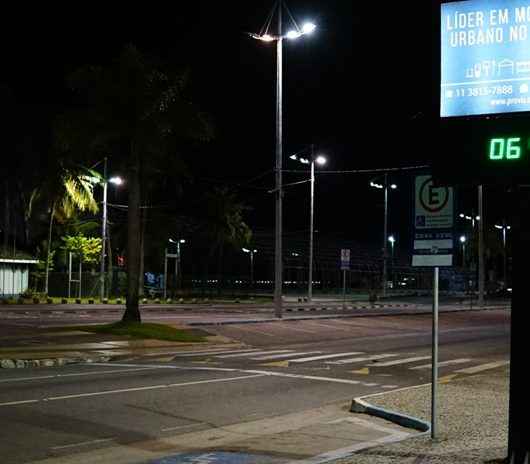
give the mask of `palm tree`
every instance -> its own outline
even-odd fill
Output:
[[[73,166],[67,167],[60,163],[56,168],[55,173],[47,184],[43,187],[50,201],[48,239],[46,257],[46,265],[44,291],[48,295],[49,283],[49,275],[53,224],[55,219],[63,221],[72,217],[76,211],[97,213],[98,207],[93,194],[93,189],[96,184],[100,182],[97,174],[85,168]]]
[[[142,186],[145,182],[147,172],[161,160],[176,156],[177,141],[209,138],[211,134],[209,127],[202,114],[198,112],[186,97],[187,75],[165,72],[161,66],[151,63],[133,46],[129,44],[112,64],[105,67],[92,66],[78,70],[70,78],[71,87],[80,98],[77,106],[58,122],[58,142],[75,153],[112,153],[114,159],[120,160],[127,170],[128,199],[127,292],[126,310],[123,316],[123,321],[142,321],[139,309],[140,250],[141,225],[140,220],[140,203],[142,199]]]

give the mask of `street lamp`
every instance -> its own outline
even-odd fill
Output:
[[[387,251],[388,235],[388,196],[389,190],[397,190],[397,185],[393,183],[391,184],[388,183],[388,174],[385,173],[384,178],[384,182],[383,184],[375,182],[377,179],[370,181],[370,186],[380,190],[384,190],[384,222],[383,245],[383,285],[382,283],[383,297],[387,296],[386,295],[387,279],[387,263],[388,255]]]
[[[511,226],[506,225],[506,223],[504,220],[502,225],[495,225],[495,228],[502,231],[503,249],[503,273],[504,283],[505,289],[507,286],[507,251],[506,247],[507,243],[507,231],[511,230]]]
[[[115,176],[107,179],[107,157],[104,160],[104,171],[102,183],[103,187],[103,197],[102,220],[102,228],[101,237],[102,241],[100,261],[100,298],[102,301],[105,297],[105,262],[107,238],[107,198],[108,184],[111,183],[117,186],[121,186],[124,182],[121,177]]]
[[[466,243],[467,239],[466,236],[462,235],[459,240],[462,245],[462,267],[465,268],[466,258],[465,252],[466,248]]]
[[[308,22],[300,28],[285,4],[283,0],[279,0],[268,17],[259,34],[249,34],[252,38],[264,42],[276,42],[277,62],[277,80],[276,85],[277,89],[276,100],[276,161],[275,165],[276,183],[275,191],[276,195],[275,242],[275,273],[274,292],[275,314],[281,319],[283,310],[282,294],[283,278],[282,259],[283,255],[282,250],[282,198],[283,194],[282,183],[283,148],[283,39],[295,40],[305,35],[311,35],[317,27],[312,23]],[[294,30],[283,36],[283,11],[285,7],[294,26]],[[277,14],[277,35],[272,35],[269,30],[273,17]]]
[[[310,237],[309,252],[308,275],[308,302],[312,301],[313,270],[314,258],[314,214],[315,192],[315,165],[324,166],[327,162],[327,158],[322,155],[315,155],[314,145],[311,145],[311,159],[309,160],[302,158],[298,158],[297,154],[289,157],[292,160],[297,160],[304,164],[310,164],[311,168],[310,181]]]
[[[168,272],[167,269],[168,262],[168,258],[175,258],[175,289],[177,289],[181,273],[181,268],[180,270],[181,262],[181,244],[187,243],[185,239],[179,239],[175,240],[171,238],[168,238],[169,243],[177,245],[177,253],[168,253],[167,247],[165,251],[164,276],[164,300],[167,296],[167,276]]]
[[[253,288],[254,286],[254,254],[258,252],[258,250],[254,249],[241,248],[243,252],[249,254],[250,258],[250,287]]]
[[[391,234],[388,238],[388,242],[390,242],[391,246],[391,256],[392,276],[392,284],[394,288],[395,281],[394,262],[394,248],[396,240],[394,236],[392,235]]]

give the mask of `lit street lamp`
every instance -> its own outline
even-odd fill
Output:
[[[254,288],[254,254],[258,252],[258,250],[254,249],[252,249],[242,248],[242,251],[250,255],[250,288]]]
[[[506,289],[507,285],[507,251],[506,247],[507,241],[507,231],[511,230],[511,226],[506,225],[506,224],[505,220],[502,225],[495,225],[495,228],[502,231],[503,249],[503,270],[504,286]]]
[[[377,189],[384,190],[384,222],[383,245],[383,274],[382,278],[383,282],[382,284],[383,296],[384,298],[386,295],[387,279],[387,264],[388,254],[387,250],[388,236],[388,197],[389,189],[393,190],[397,190],[397,185],[393,183],[388,185],[388,174],[384,174],[384,183],[382,184],[378,183],[373,180],[370,182],[370,186]]]
[[[312,301],[313,270],[314,258],[314,214],[315,192],[315,165],[324,166],[327,162],[327,158],[322,155],[315,156],[314,145],[311,145],[311,160],[300,158],[296,155],[289,156],[291,160],[299,161],[303,164],[310,164],[311,168],[310,187],[310,237],[309,252],[308,275],[308,302]]]
[[[276,181],[276,187],[275,191],[276,197],[275,264],[274,299],[276,316],[281,318],[283,313],[282,294],[283,278],[282,259],[283,255],[282,250],[282,198],[283,194],[282,183],[283,152],[283,39],[295,40],[305,35],[309,35],[315,31],[316,27],[313,23],[308,22],[300,28],[285,4],[283,0],[278,0],[266,21],[259,34],[249,34],[252,38],[265,42],[276,42],[277,62],[276,127],[276,161],[275,165]],[[283,36],[283,9],[287,10],[294,29]],[[269,31],[275,13],[277,17],[277,35],[272,35]]]
[[[466,260],[466,242],[467,240],[466,236],[462,235],[460,238],[460,242],[462,245],[462,267],[465,268]]]
[[[396,240],[394,236],[392,235],[391,234],[388,238],[388,241],[391,245],[391,257],[392,277],[392,282],[393,288],[395,283],[394,263],[394,249]]]
[[[173,240],[172,238],[168,238],[169,243],[177,245],[177,254],[168,253],[167,247],[165,251],[164,276],[164,299],[168,298],[167,297],[167,275],[168,273],[167,268],[168,262],[168,258],[175,258],[175,289],[177,289],[179,281],[181,274],[181,268],[180,270],[181,262],[181,250],[180,248],[181,244],[185,244],[187,240],[181,239]]]
[[[103,300],[106,294],[105,277],[105,262],[107,243],[107,197],[108,183],[111,183],[117,186],[121,186],[124,182],[122,178],[116,176],[109,179],[107,179],[107,157],[104,160],[104,171],[102,183],[103,187],[102,229],[101,236],[102,241],[100,261],[100,299]]]

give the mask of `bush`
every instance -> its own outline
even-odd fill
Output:
[[[82,304],[82,300],[80,298],[76,298],[75,302],[77,303],[75,304]]]
[[[33,304],[40,304],[40,299],[38,297],[34,297],[32,298]]]
[[[46,302],[48,303],[46,304],[53,304],[54,302],[52,298],[47,298]]]
[[[116,300],[116,304],[121,305],[122,303],[122,302],[121,298],[117,298]]]
[[[24,299],[21,297],[19,297],[16,302],[17,304],[22,305],[24,304]]]
[[[101,302],[103,303],[101,304],[108,304],[109,302],[108,298],[103,298]]]
[[[64,298],[61,299],[61,304],[67,304],[69,303],[68,299]]]
[[[154,301],[154,303],[159,304],[160,304],[160,298],[156,298]]]
[[[372,291],[369,295],[369,301],[372,305],[373,304],[378,301],[378,297],[377,293],[373,292]]]
[[[88,302],[88,304],[94,304],[94,299],[89,299]]]

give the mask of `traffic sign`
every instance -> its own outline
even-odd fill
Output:
[[[351,253],[349,249],[341,249],[341,270],[349,270],[350,268],[350,261]]]
[[[452,266],[453,262],[454,234],[453,230],[454,222],[454,191],[452,187],[440,186],[435,184],[431,175],[424,175],[416,177],[415,184],[415,209],[413,266],[424,267]]]

